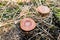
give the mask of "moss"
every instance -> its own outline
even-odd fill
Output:
[[[54,7],[55,15],[58,19],[60,22],[60,8],[56,7],[55,9]]]
[[[21,2],[17,4],[22,5],[24,4]]]
[[[54,9],[55,12],[60,12],[60,8],[56,7]]]

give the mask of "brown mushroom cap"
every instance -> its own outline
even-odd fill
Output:
[[[29,31],[33,30],[36,26],[36,24],[33,19],[29,18],[25,18],[21,20],[20,23],[20,28],[25,31]]]
[[[36,10],[42,14],[49,14],[50,10],[51,9],[46,6],[42,5],[38,7],[37,8]]]

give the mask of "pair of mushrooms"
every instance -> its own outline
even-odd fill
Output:
[[[33,30],[36,26],[36,24],[34,20],[30,18],[25,18],[21,20],[20,23],[20,28],[25,31],[29,31]],[[37,10],[40,14],[45,15],[49,14],[50,10],[51,9],[46,6],[42,5],[40,7],[39,5],[36,9],[36,12]]]

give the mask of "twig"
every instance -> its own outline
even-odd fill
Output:
[[[40,33],[36,33],[35,35],[28,39],[28,40],[32,40],[30,39],[32,38],[38,35],[38,34],[42,34],[42,32],[38,32]]]

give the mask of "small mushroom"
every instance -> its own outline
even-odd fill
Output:
[[[39,13],[40,11],[40,15],[41,13],[44,18],[48,13],[49,15],[50,9],[50,8],[46,6],[42,5],[40,7],[39,5],[36,9]]]
[[[20,28],[25,31],[29,31],[33,30],[36,26],[36,24],[34,20],[30,18],[25,18],[21,20],[20,23]]]

